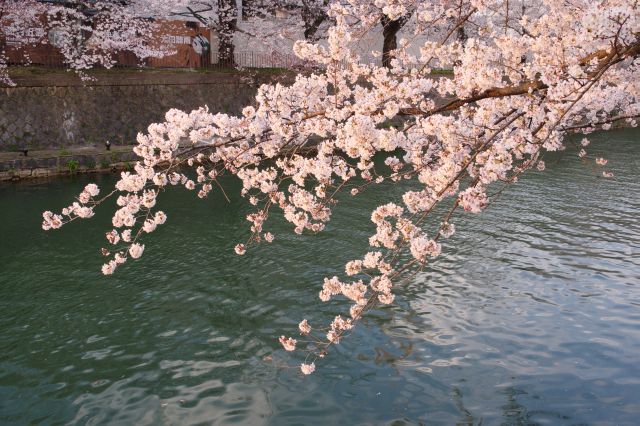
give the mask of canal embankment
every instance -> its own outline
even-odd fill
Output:
[[[277,70],[217,71],[172,70],[137,70],[133,69],[95,70],[89,73],[90,80],[83,80],[71,72],[33,68],[20,68],[11,71],[15,87],[0,87],[0,181],[50,177],[68,174],[127,169],[136,158],[132,150],[138,132],[144,132],[151,123],[163,121],[167,109],[176,108],[189,111],[204,106],[213,112],[239,114],[244,106],[252,104],[259,85],[279,81],[291,81],[292,73]],[[105,149],[108,141],[112,149]]]

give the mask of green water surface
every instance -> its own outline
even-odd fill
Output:
[[[237,257],[232,246],[248,237],[247,204],[236,196],[228,204],[219,193],[203,201],[183,189],[165,192],[160,201],[170,220],[148,239],[143,258],[122,267],[112,278],[100,275],[101,253],[112,210],[100,212],[94,220],[77,222],[57,231],[41,231],[41,211],[62,209],[89,181],[112,186],[114,176],[98,176],[5,185],[0,188],[0,424],[69,424],[158,425],[220,424],[278,425],[433,424],[639,424],[640,412],[640,131],[618,130],[596,135],[586,160],[579,159],[573,150],[547,156],[547,171],[529,173],[482,215],[462,214],[455,222],[459,232],[443,246],[443,256],[396,293],[397,305],[375,311],[306,378],[292,367],[301,360],[279,348],[278,335],[295,333],[297,322],[303,318],[321,325],[348,307],[341,302],[322,304],[317,297],[323,277],[342,272],[345,261],[362,255],[374,226],[369,220],[371,209],[381,203],[400,199],[401,189],[386,186],[340,201],[328,230],[318,235],[295,236],[290,227],[275,217],[271,226],[277,240]],[[615,179],[603,179],[592,158],[606,155]],[[228,192],[238,194],[239,184],[227,181]]]

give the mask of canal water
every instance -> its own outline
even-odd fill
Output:
[[[0,186],[0,424],[92,424],[136,425],[243,424],[257,425],[454,424],[637,424],[640,413],[640,131],[618,130],[594,135],[587,160],[578,158],[574,150],[546,156],[547,171],[530,173],[481,215],[462,214],[455,223],[459,232],[443,246],[444,256],[397,291],[397,305],[372,312],[348,339],[319,364],[316,374],[305,377],[289,366],[300,361],[280,349],[276,336],[293,333],[300,318],[317,325],[346,310],[343,303],[320,304],[317,296],[323,277],[342,270],[345,261],[362,254],[374,225],[369,220],[371,207],[399,197],[401,190],[386,186],[339,203],[327,232],[297,237],[283,221],[274,220],[275,241],[238,257],[232,247],[247,236],[246,205],[236,197],[228,204],[219,194],[203,201],[182,190],[167,191],[160,201],[169,217],[167,225],[148,237],[144,256],[107,278],[100,274],[100,251],[110,218],[107,211],[52,233],[40,230],[41,211],[61,209],[89,180],[85,176],[42,183],[24,183]],[[614,179],[604,179],[592,158],[606,153]],[[106,187],[115,181],[112,176],[90,177]],[[238,193],[238,184],[229,181],[230,192]]]

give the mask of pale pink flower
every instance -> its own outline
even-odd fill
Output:
[[[436,257],[440,255],[441,249],[440,244],[433,240],[429,239],[426,235],[422,235],[414,238],[411,241],[410,250],[412,254],[417,260],[424,261],[428,255],[430,257]]]
[[[120,241],[120,237],[117,231],[116,230],[112,230],[112,231],[106,233],[106,239],[112,244],[116,244]]]
[[[389,293],[392,287],[392,283],[390,279],[386,276],[377,276],[379,277],[374,277],[371,281],[370,285],[373,290],[377,292],[385,293]]]
[[[285,336],[280,336],[279,341],[282,345],[286,351],[294,351],[296,346],[297,341],[295,339],[288,337],[290,338],[285,338]]]
[[[131,230],[129,229],[125,229],[121,234],[122,240],[125,242],[130,242],[131,240]]]
[[[144,249],[145,246],[137,243],[133,243],[130,247],[129,249],[129,253],[133,259],[136,259],[141,257],[143,253]]]
[[[78,199],[81,203],[85,204],[89,202],[91,198],[91,196],[87,191],[83,191],[79,194]]]
[[[327,333],[327,337],[326,335],[328,341],[335,344],[338,344],[340,340],[340,336],[335,330],[331,330]]]
[[[395,297],[393,294],[389,293],[390,294],[380,294],[378,295],[378,299],[381,303],[385,304],[389,304],[393,303]]]
[[[150,233],[154,231],[155,230],[157,226],[156,222],[152,219],[146,219],[143,225],[143,229],[146,233]]]
[[[546,167],[545,162],[541,160],[540,159],[537,163],[537,170],[542,171],[544,171]]]
[[[252,106],[248,106],[244,108],[243,107],[242,113],[244,117],[248,118],[252,118],[255,114],[255,108]]]
[[[319,297],[321,301],[325,302],[329,301],[331,297],[331,293],[329,291],[322,289],[319,293]]]
[[[141,201],[144,206],[145,207],[149,209],[155,206],[156,200],[156,192],[154,191],[144,191],[143,196]]]
[[[102,273],[105,275],[112,275],[115,270],[117,265],[116,261],[112,260],[102,266]]]
[[[273,242],[274,238],[273,234],[269,232],[268,232],[264,234],[264,239],[269,243]]]
[[[341,331],[348,330],[352,328],[353,326],[351,319],[345,319],[338,315],[331,324],[331,326],[332,330]]]
[[[166,214],[164,212],[160,211],[159,211],[155,213],[154,220],[157,225],[161,225],[165,223],[167,218]]]
[[[167,177],[165,173],[154,174],[153,180],[154,184],[155,184],[160,187],[167,185],[168,181]]]
[[[63,219],[62,216],[53,213],[49,211],[45,211],[43,214],[43,219],[42,227],[44,230],[57,229],[61,227],[63,223]]]
[[[336,295],[341,293],[341,284],[342,284],[339,279],[335,276],[330,279],[325,278],[324,281],[323,286],[323,290],[327,291],[331,295]]]
[[[362,305],[354,304],[356,305],[352,305],[350,309],[350,316],[355,319],[356,318],[358,318],[361,314],[364,307]]]
[[[611,178],[615,175],[611,172],[605,171],[602,172],[603,177],[607,178]]]
[[[587,154],[587,152],[583,149],[581,149],[578,154],[579,158],[580,156],[581,158],[586,156]]]
[[[596,164],[602,166],[607,164],[608,160],[602,157],[598,157],[597,159],[596,157]]]
[[[362,261],[360,260],[354,260],[347,263],[345,269],[346,273],[348,276],[352,276],[357,274],[361,272],[362,268]]]
[[[86,185],[84,189],[84,192],[87,192],[90,196],[94,197],[98,195],[100,191],[99,188],[96,184],[91,183],[87,185]]]
[[[246,253],[246,249],[245,245],[240,243],[241,244],[237,244],[234,248],[235,252],[239,255],[243,255]]]
[[[91,207],[81,207],[79,206],[74,209],[74,213],[75,213],[77,217],[85,219],[91,217],[95,214],[93,208]]]
[[[382,256],[382,253],[378,251],[374,252],[367,252],[363,260],[362,265],[365,268],[371,269],[376,268]]]
[[[464,210],[474,213],[480,213],[488,204],[488,199],[485,192],[481,188],[475,187],[471,187],[460,193],[459,197],[460,203]]]
[[[304,375],[308,375],[312,374],[315,370],[315,363],[308,364],[302,363],[300,367],[301,371]]]
[[[301,334],[304,335],[308,335],[311,331],[311,327],[306,319],[305,319],[301,321],[298,326]]]
[[[136,217],[132,214],[128,213],[130,214],[125,214],[123,217],[123,222],[124,226],[128,227],[132,227],[135,225],[136,221]]]
[[[450,238],[455,232],[455,225],[447,222],[448,223],[443,223],[442,226],[440,233],[444,238]]]
[[[341,284],[340,288],[340,292],[346,297],[351,300],[352,300],[361,305],[366,304],[366,299],[365,295],[367,291],[367,287],[362,281],[361,279],[350,284]]]

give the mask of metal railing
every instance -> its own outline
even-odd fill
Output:
[[[254,52],[250,51],[234,52],[234,60],[220,60],[215,56],[208,53],[201,55],[175,55],[159,58],[150,58],[140,59],[128,53],[114,55],[114,67],[119,68],[168,68],[201,69],[266,68],[294,69],[303,65],[303,61],[291,54]],[[56,69],[64,69],[68,68],[62,55],[54,51],[28,56],[11,55],[8,65],[13,66],[35,66]]]

